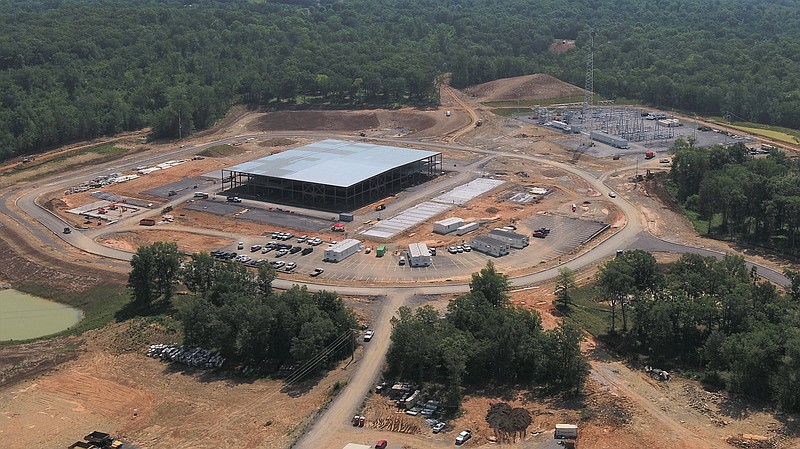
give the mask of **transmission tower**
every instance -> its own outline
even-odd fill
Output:
[[[595,30],[589,29],[590,43],[588,54],[586,71],[585,94],[583,106],[583,114],[585,120],[587,116],[586,115],[593,102],[593,62],[594,42]]]

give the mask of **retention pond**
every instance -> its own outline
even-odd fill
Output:
[[[27,294],[11,289],[2,289],[0,293],[0,341],[32,339],[56,333],[65,330],[79,322],[83,316],[81,311],[72,307]]]

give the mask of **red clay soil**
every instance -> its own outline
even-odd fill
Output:
[[[534,100],[584,95],[583,89],[559,80],[549,75],[543,74],[534,74],[517,77],[499,79],[465,89],[465,91],[474,97],[477,101],[482,102],[528,100]]]

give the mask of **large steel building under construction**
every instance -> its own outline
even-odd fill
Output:
[[[442,156],[440,152],[436,152],[339,140],[324,140],[304,146],[233,166],[222,170],[223,191],[266,201],[334,211],[352,210],[391,195],[403,189],[426,181],[442,173]]]

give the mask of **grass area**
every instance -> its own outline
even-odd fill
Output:
[[[593,335],[599,337],[607,334],[610,329],[611,319],[610,307],[604,303],[597,302],[598,294],[594,284],[590,284],[576,289],[571,292],[571,303],[569,309],[566,314],[570,319]]]
[[[218,145],[216,146],[210,147],[198,153],[198,155],[202,156],[215,158],[218,157],[223,157],[240,154],[246,152],[243,148],[239,146],[225,145]]]
[[[22,292],[68,305],[83,310],[84,317],[77,325],[56,335],[79,334],[88,330],[101,327],[113,321],[116,315],[130,299],[129,293],[123,285],[100,285],[86,291],[78,292],[67,292],[48,286],[37,284],[20,284],[13,287]]]
[[[75,151],[69,151],[52,158],[46,160],[46,155],[42,155],[33,162],[16,166],[13,170],[9,171],[3,174],[17,174],[24,173],[27,180],[35,180],[51,174],[64,172],[83,167],[92,164],[99,164],[114,160],[124,155],[131,150],[111,145],[100,145],[102,146],[90,147]]]
[[[497,108],[515,108],[518,106],[521,108],[529,108],[535,106],[547,106],[556,104],[571,103],[581,103],[585,100],[583,96],[572,96],[568,97],[558,97],[546,99],[530,100],[522,100],[518,102],[514,100],[510,101],[504,101],[486,102],[482,104],[488,107]],[[602,99],[596,96],[595,101],[601,100]]]
[[[750,122],[738,122],[726,123],[726,119],[722,117],[709,117],[714,120],[727,127],[754,134],[770,138],[774,140],[792,144],[800,144],[800,130],[783,127]]]

